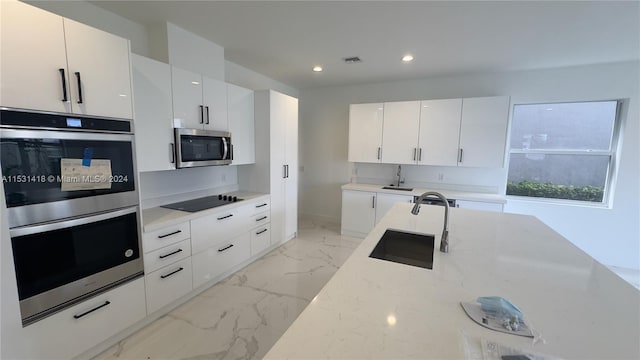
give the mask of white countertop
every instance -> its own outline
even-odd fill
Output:
[[[218,212],[231,209],[245,204],[249,201],[257,200],[263,197],[268,197],[268,194],[240,191],[225,193],[227,195],[236,196],[244,200],[237,202],[221,206],[192,213],[183,211],[159,207],[155,207],[142,210],[143,228],[144,232],[150,232],[164,227],[173,225]]]
[[[413,188],[412,191],[395,190],[389,189],[383,189],[386,185],[365,184],[359,183],[349,183],[342,186],[343,190],[369,191],[373,192],[394,194],[401,195],[405,195],[418,196],[427,191],[437,191],[444,195],[446,198],[450,199],[487,202],[505,204],[506,200],[505,196],[496,194],[458,191],[439,189]]]
[[[452,359],[468,358],[465,346],[467,339],[485,339],[526,351],[563,358],[588,359],[640,359],[640,292],[532,216],[509,214],[452,208],[450,214],[450,253],[435,251],[432,270],[367,257],[387,228],[434,234],[438,250],[444,207],[423,206],[418,217],[410,214],[411,204],[398,203],[386,215],[268,353],[265,358],[275,359],[296,358],[365,358]],[[511,301],[521,309],[525,317],[544,340],[533,343],[532,339],[503,333],[487,329],[473,322],[461,308],[460,302],[474,302],[478,296],[501,296]]]

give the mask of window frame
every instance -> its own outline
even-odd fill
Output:
[[[627,99],[602,99],[598,100],[579,100],[521,103],[516,103],[512,104],[511,113],[511,118],[507,143],[507,160],[505,188],[505,197],[525,201],[539,202],[566,205],[593,207],[604,207],[611,208],[615,186],[614,182],[617,174],[618,160],[620,149],[623,113],[626,109]],[[547,105],[576,103],[607,102],[610,101],[616,101],[616,112],[611,136],[610,147],[608,151],[602,150],[565,150],[551,149],[547,150],[533,149],[511,149],[511,139],[515,109],[516,106],[527,105]],[[603,198],[601,202],[567,199],[530,196],[512,195],[506,194],[506,189],[509,182],[509,170],[511,159],[511,154],[534,154],[557,155],[605,156],[609,156],[609,165],[607,171],[603,193]]]

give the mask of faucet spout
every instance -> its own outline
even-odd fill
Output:
[[[443,202],[445,207],[444,222],[440,246],[440,251],[448,254],[449,248],[449,222],[448,218],[449,208],[449,204],[446,198],[440,193],[432,191],[428,191],[419,196],[416,202],[411,211],[412,215],[418,215],[422,201],[427,197],[431,196],[435,196],[439,198]]]

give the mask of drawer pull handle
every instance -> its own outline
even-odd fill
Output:
[[[267,229],[264,229],[258,232],[256,232],[256,235],[259,235],[263,233],[267,232]]]
[[[167,234],[161,235],[160,235],[157,237],[161,239],[169,236],[175,235],[182,232],[181,230],[178,230]]]
[[[163,259],[172,255],[179,253],[183,251],[182,249],[178,249],[178,250],[172,252],[164,255],[160,255],[159,258],[162,259]]]
[[[257,205],[254,207],[258,208],[263,207],[269,205],[266,203],[262,203],[264,204]]]
[[[258,222],[264,220],[268,218],[267,216],[264,216],[258,219],[255,220]]]
[[[109,305],[110,303],[110,301],[105,301],[103,304],[96,307],[83,313],[74,315],[73,317],[76,319],[79,319],[91,313]]]
[[[223,220],[229,218],[233,216],[233,214],[230,214],[225,216],[217,218],[217,220]]]
[[[234,246],[235,245],[231,244],[223,248],[219,249],[218,248],[218,252],[222,252],[227,250]]]
[[[163,279],[167,278],[185,269],[183,267],[179,267],[179,268],[165,275],[163,275],[159,276]]]

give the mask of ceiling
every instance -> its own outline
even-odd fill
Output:
[[[91,1],[91,3],[143,25],[170,22],[224,47],[226,59],[299,89],[322,86],[342,85],[458,74],[543,68],[635,60],[640,59],[640,2],[518,1],[507,2],[467,1],[420,1],[414,2],[392,1],[140,1]],[[357,64],[347,64],[341,59],[358,55],[363,61]],[[403,64],[401,57],[410,52],[416,60]],[[321,65],[325,70],[319,74],[312,71],[314,65]]]

